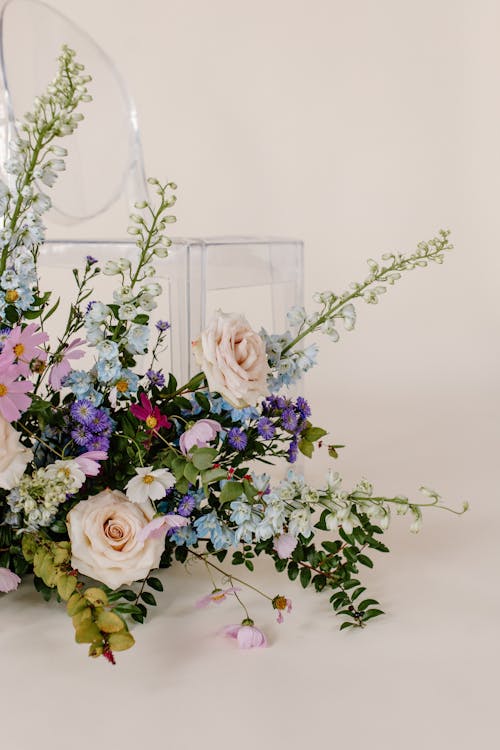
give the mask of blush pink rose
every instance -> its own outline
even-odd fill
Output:
[[[267,386],[267,377],[269,370],[264,341],[250,326],[247,320],[241,315],[224,313],[219,310],[214,315],[208,326],[193,343],[193,353],[207,379],[210,390],[217,392],[237,409],[255,405],[269,393]]]

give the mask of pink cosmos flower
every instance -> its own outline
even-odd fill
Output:
[[[210,594],[206,595],[197,601],[195,606],[198,608],[204,608],[213,603],[218,605],[224,602],[229,594],[234,594],[242,589],[231,587],[226,589],[214,588]]]
[[[222,429],[220,424],[216,421],[211,419],[199,419],[193,426],[188,429],[181,435],[179,444],[181,452],[185,455],[195,446],[200,448],[205,447],[216,437],[218,432]]]
[[[145,541],[150,538],[160,538],[170,530],[175,529],[188,524],[189,520],[186,518],[177,514],[167,514],[169,515],[157,516],[155,517],[138,532],[137,537],[138,541]]]
[[[272,605],[275,610],[277,610],[277,621],[280,625],[284,621],[283,612],[285,611],[289,614],[292,610],[292,601],[289,599],[279,595],[272,600]]]
[[[21,578],[13,572],[7,568],[0,567],[0,592],[7,593],[11,591],[16,590],[20,582],[21,582]]]
[[[101,465],[97,462],[107,460],[108,456],[107,451],[88,451],[76,457],[75,460],[78,464],[80,468],[85,474],[87,476],[96,476],[100,473]]]
[[[38,328],[36,323],[30,323],[24,329],[20,325],[16,325],[9,334],[4,343],[2,354],[9,356],[12,360],[16,359],[19,366],[24,375],[29,375],[29,365],[33,359],[45,361],[47,357],[47,352],[39,346],[48,340],[49,336]]]
[[[223,628],[222,632],[225,636],[233,638],[237,641],[238,647],[244,649],[267,647],[267,641],[266,637],[262,631],[254,626],[254,621],[250,619],[246,619],[242,621],[241,625],[229,625]]]
[[[83,349],[77,348],[86,342],[83,339],[77,338],[67,345],[63,351],[55,357],[55,362],[51,368],[49,376],[49,382],[51,387],[55,390],[61,389],[61,381],[73,370],[70,360],[74,360],[81,359],[85,353]]]
[[[33,390],[33,384],[28,380],[18,380],[18,378],[25,367],[24,363],[15,364],[12,359],[12,355],[8,353],[3,352],[0,356],[0,414],[9,422],[19,419],[21,413],[27,409],[31,402],[31,398],[25,394]]]
[[[142,406],[135,404],[131,405],[130,410],[133,415],[140,420],[145,422],[147,426],[153,433],[162,427],[169,427],[172,425],[164,414],[163,416],[157,406],[153,407],[151,402],[144,392],[140,394],[140,399]]]
[[[273,540],[273,545],[274,549],[277,553],[280,559],[285,559],[289,557],[295,549],[297,545],[297,539],[290,534],[286,533],[276,537]]]

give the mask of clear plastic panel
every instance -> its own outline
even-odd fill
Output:
[[[54,208],[53,219],[64,224],[78,223],[102,213],[121,199],[124,204],[124,220],[129,211],[128,204],[145,198],[147,194],[135,109],[120,75],[107,55],[88,35],[57,11],[37,0],[7,0],[3,5],[0,18],[0,52],[1,80],[3,84],[2,142],[3,148],[2,163],[8,155],[8,143],[15,132],[15,122],[29,110],[35,97],[42,92],[54,76],[57,56],[65,43],[77,51],[78,58],[94,78],[88,88],[94,102],[81,108],[86,117],[68,143],[67,171],[50,192]]]

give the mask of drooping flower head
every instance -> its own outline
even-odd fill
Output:
[[[230,625],[225,627],[222,632],[226,637],[230,637],[236,640],[239,648],[245,649],[267,647],[267,640],[265,634],[259,629],[254,626],[253,620],[247,618],[242,621],[241,625]]]
[[[4,567],[0,567],[0,592],[7,593],[17,589],[20,582],[21,582],[21,578],[9,569]]]
[[[280,625],[284,621],[283,612],[285,611],[289,614],[292,610],[292,601],[284,596],[279,595],[273,598],[272,603],[273,609],[277,610],[277,621]]]
[[[216,421],[211,419],[201,419],[196,422],[181,435],[179,443],[180,449],[183,454],[187,455],[191,449],[195,446],[200,448],[205,447],[216,437],[218,432],[222,429],[220,424]]]
[[[200,599],[196,603],[196,608],[204,608],[212,604],[220,605],[225,601],[228,596],[234,594],[241,590],[238,588],[231,587],[224,589],[214,588],[211,593],[206,595]]]

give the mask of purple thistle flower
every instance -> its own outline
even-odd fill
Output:
[[[248,440],[246,433],[242,430],[235,427],[228,432],[228,442],[232,448],[238,451],[242,451],[246,448]]]
[[[177,513],[182,516],[187,517],[191,514],[196,504],[196,500],[191,495],[187,494],[181,498],[178,506]]]
[[[167,331],[170,327],[171,327],[169,322],[167,321],[160,320],[155,324],[158,331],[163,332]]]
[[[305,419],[311,415],[311,410],[309,405],[307,401],[303,397],[299,396],[296,401],[296,407],[300,414],[303,419]]]
[[[97,413],[95,406],[87,399],[82,399],[73,403],[70,408],[71,417],[80,424],[88,426]]]
[[[290,432],[294,432],[296,430],[298,423],[298,417],[292,408],[286,408],[282,413],[281,418],[281,422],[284,429]]]
[[[149,380],[151,385],[156,387],[161,388],[165,385],[165,377],[161,371],[156,371],[149,369],[146,373],[146,375]]]
[[[257,429],[259,434],[263,439],[268,440],[272,439],[275,434],[275,426],[269,418],[265,417],[261,417],[257,424]]]

